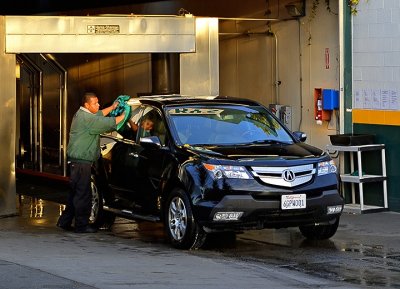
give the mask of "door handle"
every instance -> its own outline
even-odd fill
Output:
[[[136,158],[140,156],[136,153],[134,153],[132,152],[127,155],[132,156]]]

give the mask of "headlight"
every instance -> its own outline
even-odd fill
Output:
[[[215,179],[226,178],[247,179],[252,179],[252,177],[248,172],[246,168],[242,166],[235,166],[219,165],[207,164],[203,164],[206,169],[210,172]]]
[[[331,173],[336,173],[337,171],[336,165],[335,164],[333,160],[329,160],[331,161],[327,161],[318,163],[318,175],[323,175]]]

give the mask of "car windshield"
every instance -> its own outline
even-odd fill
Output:
[[[166,109],[167,113],[172,121],[173,127],[181,144],[198,145],[227,145],[285,143],[293,143],[293,139],[288,133],[272,115],[272,114],[263,107],[259,106],[227,105],[195,105],[191,106],[179,106]]]

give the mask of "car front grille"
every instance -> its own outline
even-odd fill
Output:
[[[316,169],[314,168],[313,164],[308,164],[306,165],[295,166],[287,167],[251,167],[251,172],[255,178],[259,178],[262,182],[266,184],[284,187],[295,187],[306,183],[310,181],[316,173]]]

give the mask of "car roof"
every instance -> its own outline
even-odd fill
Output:
[[[170,95],[156,95],[142,96],[134,98],[131,98],[128,102],[129,105],[133,105],[148,104],[161,107],[166,106],[183,105],[188,104],[195,104],[216,103],[223,104],[221,103],[230,104],[253,105],[259,105],[258,103],[252,100],[243,98],[239,98],[230,96],[193,96],[172,94]]]

